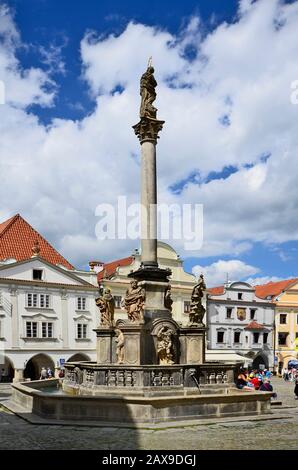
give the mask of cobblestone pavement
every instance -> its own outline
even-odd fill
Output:
[[[33,425],[8,412],[4,408],[0,409],[0,450],[9,449],[45,449],[49,450],[66,449],[121,450],[131,449],[160,450],[180,450],[245,449],[298,449],[298,400],[294,400],[293,391],[294,383],[286,383],[281,379],[273,378],[273,385],[278,394],[278,399],[283,401],[282,408],[276,407],[274,414],[277,418],[280,415],[286,416],[281,419],[254,421],[229,422],[229,419],[215,424],[194,426],[182,428],[153,430],[141,430],[108,428],[42,425]],[[9,385],[0,385],[0,400],[5,400],[10,395]]]

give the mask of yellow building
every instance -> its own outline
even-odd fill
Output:
[[[287,285],[289,286],[275,298],[276,308],[275,320],[276,326],[276,355],[278,362],[278,372],[281,373],[283,367],[287,367],[289,360],[296,359],[298,358],[298,282],[297,280]]]

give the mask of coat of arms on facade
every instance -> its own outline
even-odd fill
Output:
[[[246,319],[246,309],[244,308],[237,308],[237,318],[242,321]]]

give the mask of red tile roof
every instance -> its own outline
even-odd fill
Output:
[[[116,260],[112,262],[104,264],[103,269],[103,270],[98,273],[97,277],[98,281],[100,281],[105,278],[109,278],[116,273],[117,268],[120,266],[128,266],[133,263],[134,258],[132,256],[117,260]]]
[[[217,286],[219,287],[215,287],[207,289],[207,292],[212,295],[222,295],[224,292],[224,286]]]
[[[251,321],[244,329],[248,329],[257,330],[264,329],[264,326],[255,321]]]
[[[32,257],[32,249],[37,240],[38,242],[40,250],[39,256],[54,265],[58,264],[70,269],[74,269],[74,267],[61,255],[51,246],[49,242],[42,237],[36,230],[18,214],[0,224],[0,260],[11,258],[21,261],[29,259]]]
[[[266,298],[270,296],[270,297],[274,298],[277,296],[288,287],[293,283],[298,281],[298,277],[293,279],[283,280],[282,281],[274,282],[270,282],[266,284],[256,286],[256,295],[261,298]]]

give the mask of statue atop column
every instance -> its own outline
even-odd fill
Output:
[[[141,143],[147,139],[156,143],[158,138],[158,134],[162,129],[164,122],[157,119],[157,109],[152,104],[156,98],[156,93],[155,89],[157,85],[154,75],[154,68],[152,65],[152,58],[150,58],[148,64],[146,72],[142,76],[140,82],[140,93],[141,97],[140,114],[140,119],[139,123],[133,126],[133,128]]]
[[[114,315],[115,303],[113,295],[111,294],[111,290],[107,287],[104,292],[99,298],[95,299],[96,304],[100,311],[101,315],[100,321],[100,325],[103,326],[113,327],[114,325]]]
[[[203,325],[203,318],[205,313],[205,309],[202,303],[202,299],[206,290],[206,286],[203,275],[202,273],[199,278],[198,283],[194,287],[192,291],[191,298],[190,310],[189,319],[191,325]]]
[[[128,315],[128,319],[134,322],[143,322],[144,316],[145,291],[144,287],[139,286],[137,280],[131,280],[131,287],[126,291],[126,295],[124,301],[125,307]]]
[[[156,94],[155,89],[157,85],[154,75],[154,68],[152,65],[152,60],[150,57],[148,64],[147,70],[142,76],[140,82],[140,91],[141,99],[140,114],[140,118],[146,118],[156,119],[157,110],[152,104],[156,98]]]

